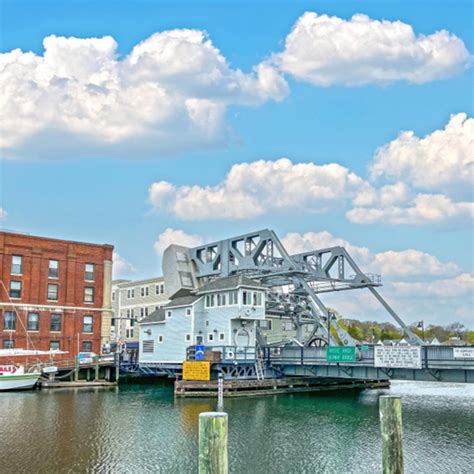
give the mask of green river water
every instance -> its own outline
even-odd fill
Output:
[[[114,389],[48,390],[0,394],[0,473],[104,472],[125,473],[197,473],[197,449],[198,413],[215,409],[215,400],[174,400],[171,384],[160,383],[124,385]],[[229,414],[229,460],[231,473],[373,473],[381,471],[381,445],[378,415],[378,397],[389,390],[285,395],[244,399],[226,399],[225,409]],[[399,382],[393,384],[389,392],[402,396],[406,473],[474,473],[474,385],[436,384]]]

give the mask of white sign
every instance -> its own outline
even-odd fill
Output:
[[[474,347],[469,348],[465,347],[461,348],[453,348],[453,355],[455,359],[474,359]]]
[[[401,368],[411,368],[422,369],[421,348],[418,346],[374,346],[374,367]]]

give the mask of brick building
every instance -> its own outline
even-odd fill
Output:
[[[0,231],[0,348],[14,348],[44,350],[57,349],[68,352],[63,358],[71,358],[81,351],[101,352],[102,345],[110,340],[112,259],[113,246],[84,243],[39,237],[16,233]]]

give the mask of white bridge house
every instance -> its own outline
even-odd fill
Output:
[[[140,351],[139,362],[146,364],[181,364],[186,358],[187,347],[194,345],[217,346],[234,346],[241,348],[255,348],[258,322],[265,319],[266,287],[240,274],[215,280],[194,291],[180,289],[166,306],[155,311],[140,322]]]

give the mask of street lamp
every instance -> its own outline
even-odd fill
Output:
[[[419,329],[421,329],[422,333],[422,338],[423,342],[425,340],[424,329],[424,321],[422,320],[423,321],[418,322],[417,327]]]

